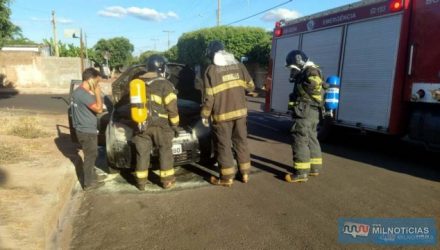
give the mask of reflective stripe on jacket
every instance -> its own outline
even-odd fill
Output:
[[[222,66],[215,65],[213,64],[209,65],[204,74],[204,100],[202,106],[201,116],[208,119],[211,115],[215,122],[219,122],[233,120],[246,116],[247,116],[247,107],[245,94],[245,90],[252,91],[254,88],[254,84],[247,70],[243,64],[239,63],[230,65]]]
[[[324,81],[322,79],[323,77],[321,72],[316,65],[310,65],[305,68],[301,73],[301,77],[299,77],[297,82],[295,82],[295,92],[294,97],[292,101],[295,102],[302,101],[317,105],[318,106],[322,106],[323,98],[323,85]]]

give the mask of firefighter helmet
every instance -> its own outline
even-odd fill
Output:
[[[153,55],[149,57],[146,64],[147,64],[147,71],[150,72],[156,72],[160,74],[164,73],[166,68],[167,59],[164,57],[160,55]]]
[[[292,50],[286,57],[286,67],[295,68],[299,70],[301,70],[305,64],[308,60],[308,58],[306,54],[303,51],[299,50]]]
[[[210,58],[211,60],[214,57],[215,53],[221,50],[224,50],[224,45],[221,41],[217,40],[214,40],[209,43],[206,50],[206,56]]]

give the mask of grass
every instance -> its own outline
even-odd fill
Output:
[[[11,111],[0,111],[0,138],[4,135],[16,136],[21,138],[28,139],[45,138],[53,135],[40,125],[48,122],[44,118],[37,115],[33,115],[26,113],[22,113],[16,110]],[[46,147],[41,147],[41,142],[37,140],[25,141],[18,139],[14,139],[14,137],[9,137],[9,139],[0,139],[1,143],[0,144],[0,164],[13,163],[25,160],[29,160],[31,155],[36,151],[43,152]]]
[[[11,119],[9,120],[9,124],[6,126],[7,130],[7,134],[10,135],[17,136],[28,139],[32,139],[44,137],[49,137],[50,135],[51,134],[43,130],[39,124],[39,120],[37,118],[33,117],[18,117],[18,119]]]
[[[11,163],[15,162],[19,160],[22,160],[25,155],[23,150],[20,148],[10,144],[0,144],[0,164]]]

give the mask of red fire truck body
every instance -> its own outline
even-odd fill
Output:
[[[366,131],[372,131],[395,135],[406,135],[410,140],[422,142],[430,146],[440,146],[440,0],[366,0],[293,20],[277,22],[274,32],[269,74],[266,84],[266,111],[286,113],[289,94],[293,87],[289,80],[289,72],[285,67],[285,58],[288,52],[295,49],[301,49],[308,55],[309,59],[319,65],[325,76],[336,75],[341,78],[339,106],[334,118],[334,125],[359,128]]]

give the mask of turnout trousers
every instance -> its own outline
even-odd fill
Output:
[[[147,182],[148,174],[148,170],[150,166],[150,157],[154,146],[158,147],[160,170],[160,178],[161,182],[169,181],[174,179],[174,159],[172,153],[172,140],[174,136],[174,131],[169,127],[151,126],[142,132],[135,135],[132,141],[133,141],[136,147],[136,168],[135,175],[138,182]]]
[[[317,136],[317,128],[319,121],[320,114],[318,108],[307,104],[302,106],[301,112],[294,112],[297,114],[293,116],[293,123],[291,131],[293,158],[293,164],[294,172],[301,174],[303,173],[308,174],[311,169],[319,171],[322,166],[322,159],[321,148]]]
[[[220,169],[220,179],[227,180],[234,178],[236,173],[232,149],[235,151],[239,169],[242,174],[249,174],[251,165],[250,162],[250,156],[247,139],[247,123],[246,116],[235,120],[222,122],[217,122],[212,125],[213,128],[215,152]]]

